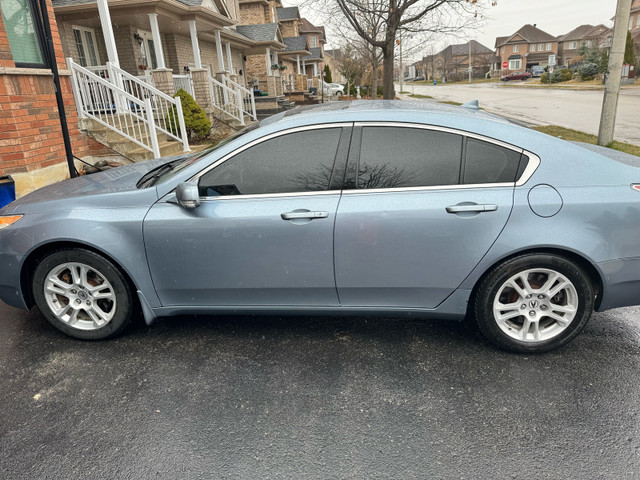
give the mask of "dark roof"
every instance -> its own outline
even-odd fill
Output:
[[[518,35],[525,39],[529,43],[541,43],[557,41],[557,38],[541,30],[533,25],[527,24],[522,27],[512,35],[508,37],[498,37],[496,40],[496,47],[499,47],[508,42],[513,36]]]
[[[257,42],[272,41],[277,40],[276,34],[277,36],[278,25],[275,23],[266,23],[268,24],[245,25],[240,25],[236,26],[236,31],[246,37]]]
[[[585,37],[587,33],[588,33],[594,29],[593,25],[586,24],[578,27],[574,29],[568,33],[559,37],[558,36],[558,41],[564,41],[579,40]]]
[[[508,57],[508,60],[518,60],[522,59],[522,56],[519,54],[515,54]]]
[[[306,36],[299,36],[297,37],[288,37],[283,39],[286,46],[287,46],[284,52],[306,51],[307,50],[306,46],[307,42]]]
[[[300,15],[298,7],[284,7],[282,8],[277,8],[277,16],[279,21],[290,20],[296,19],[300,18]]]
[[[322,33],[322,30],[318,27],[315,26],[305,18],[301,18],[301,21],[299,26],[299,30],[302,32],[307,32]]]
[[[494,51],[486,47],[475,40],[471,40],[471,48],[472,54],[492,54]],[[469,42],[462,44],[451,45],[451,55],[454,56],[464,55],[468,55],[469,51]]]
[[[305,61],[310,60],[320,60],[323,58],[321,48],[319,47],[313,47],[315,48],[311,48],[308,50],[312,53],[304,58]]]

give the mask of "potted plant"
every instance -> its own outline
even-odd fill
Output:
[[[280,65],[279,66],[279,70],[282,71],[286,70],[287,66],[282,64]]]
[[[271,68],[273,71],[278,70],[279,67],[278,64],[273,64],[272,63]]]

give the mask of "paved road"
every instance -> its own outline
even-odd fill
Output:
[[[523,479],[566,478],[633,479],[640,473],[640,308],[629,308],[596,315],[582,335],[560,352],[537,356],[514,355],[496,351],[464,324],[410,320],[323,318],[181,318],[162,321],[150,328],[140,325],[119,339],[97,343],[73,341],[52,330],[36,310],[25,313],[0,304],[0,479],[63,478],[67,479],[248,478],[510,478]]]
[[[506,86],[499,83],[463,85],[434,85],[417,86],[405,85],[404,90],[414,93],[433,96],[438,100],[451,100],[463,103],[472,100],[479,100],[482,107],[491,112],[515,118],[525,122],[543,125],[558,125],[597,135],[603,98],[603,90],[568,90],[552,88],[518,87],[511,84]],[[619,100],[615,137],[618,140],[640,145],[640,88],[628,88],[622,90]],[[395,91],[400,91],[398,84]]]

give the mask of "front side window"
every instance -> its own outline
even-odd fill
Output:
[[[507,183],[515,182],[523,170],[520,165],[521,153],[494,144],[468,137],[466,147],[466,156],[464,168],[463,180],[463,184]]]
[[[317,40],[315,36],[311,36],[310,39],[310,47],[315,48],[317,45]]]
[[[521,60],[517,59],[519,60],[510,60],[509,63],[509,69],[512,70],[519,70],[521,66]]]
[[[41,42],[41,38],[37,29],[35,19],[35,10],[33,5],[30,0],[0,0],[0,8],[14,62],[18,67],[22,66],[31,67],[44,67],[45,65]]]
[[[200,195],[205,197],[306,192],[328,190],[342,128],[326,128],[285,134],[259,143],[238,154],[204,174],[200,179],[199,186]]]
[[[571,41],[569,44],[569,49],[576,49],[577,47],[577,41]]]
[[[536,45],[534,44],[530,44],[529,49],[530,52],[535,52],[536,50]]]
[[[460,168],[462,152],[462,136],[444,132],[413,128],[391,127],[364,127],[363,129],[358,170],[358,188],[363,189],[437,186],[458,185]]]
[[[546,50],[548,51],[552,50],[552,45],[551,43],[547,43],[546,46]]]
[[[89,66],[96,66],[100,65],[95,34],[95,32],[91,29],[80,27],[73,27],[73,33],[78,55],[79,64],[84,67]]]

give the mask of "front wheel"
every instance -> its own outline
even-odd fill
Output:
[[[43,258],[33,273],[32,289],[36,304],[47,320],[60,331],[72,337],[87,340],[105,339],[116,335],[125,329],[132,319],[134,301],[131,288],[119,269],[105,258],[91,251],[76,248],[54,252]]]
[[[527,254],[509,260],[495,267],[480,283],[474,296],[474,311],[479,329],[487,339],[499,347],[509,351],[529,353],[550,351],[569,342],[584,328],[590,317],[595,301],[593,287],[588,276],[580,266],[560,256],[552,254]]]

